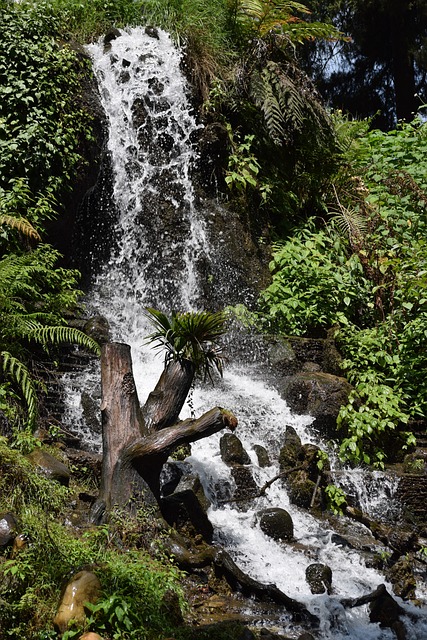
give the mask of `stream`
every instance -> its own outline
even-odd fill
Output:
[[[142,404],[153,388],[163,368],[163,360],[144,343],[151,330],[144,313],[146,307],[164,310],[199,310],[204,302],[202,280],[216,260],[210,241],[211,209],[209,215],[196,202],[190,173],[198,157],[194,141],[200,125],[192,108],[186,79],[181,71],[182,52],[174,46],[168,34],[160,30],[134,28],[124,31],[107,45],[101,42],[88,46],[109,128],[108,147],[114,174],[114,200],[118,215],[117,225],[108,238],[112,253],[92,283],[87,302],[88,311],[106,316],[114,339],[131,344],[135,379]],[[255,499],[247,512],[220,500],[234,486],[229,467],[222,462],[219,449],[220,433],[192,444],[192,453],[188,460],[200,476],[211,503],[209,517],[215,529],[216,542],[224,546],[241,569],[260,582],[273,583],[288,595],[303,603],[321,619],[319,639],[394,640],[394,632],[370,623],[367,606],[345,610],[339,602],[339,598],[354,598],[370,592],[383,582],[392,593],[381,572],[366,566],[364,559],[356,550],[343,546],[328,525],[291,504],[281,482],[272,483],[265,496]],[[239,354],[229,351],[223,379],[213,385],[201,384],[193,391],[191,407],[187,406],[181,416],[198,415],[217,405],[232,410],[239,420],[237,433],[251,459],[251,470],[260,487],[279,472],[278,455],[287,424],[294,427],[303,443],[321,444],[310,429],[311,417],[292,415],[286,403],[269,383],[261,364],[239,362]],[[356,497],[361,508],[375,517],[394,518],[396,481],[384,474],[339,470],[339,483]],[[85,380],[71,376],[66,381],[69,419],[81,425],[81,436],[92,450],[99,450],[101,438],[86,427],[80,405],[80,389],[98,385],[100,371],[93,371]],[[279,544],[261,532],[256,514],[261,509],[272,506],[287,509],[293,518],[295,545]],[[332,570],[332,594],[312,595],[305,577],[306,566],[314,562],[326,563]],[[422,640],[427,638],[427,619],[415,623],[408,619],[405,623],[408,639]],[[254,448],[255,443],[265,447],[272,462],[268,467],[260,468]],[[285,615],[280,632],[289,633]],[[224,301],[228,300],[226,289],[222,293]],[[410,611],[411,605],[401,603]]]

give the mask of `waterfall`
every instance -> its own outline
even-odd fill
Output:
[[[131,345],[135,378],[141,403],[153,388],[164,365],[143,342],[150,330],[143,312],[147,306],[168,310],[196,310],[203,299],[203,279],[210,269],[200,270],[200,264],[214,264],[215,256],[210,247],[206,211],[197,204],[190,173],[198,155],[192,141],[199,125],[190,105],[187,83],[181,71],[181,53],[162,30],[147,33],[142,27],[124,31],[106,46],[101,42],[89,46],[102,103],[109,122],[109,146],[114,172],[114,195],[119,217],[117,227],[109,240],[112,246],[110,258],[93,282],[88,298],[88,309],[107,316],[115,338]],[[217,542],[225,546],[239,566],[250,575],[262,582],[275,583],[279,589],[302,602],[321,618],[321,637],[335,639],[387,640],[395,637],[393,632],[370,623],[365,606],[346,611],[339,603],[339,598],[360,596],[373,590],[385,580],[378,571],[367,566],[359,553],[343,544],[330,527],[292,505],[282,486],[277,482],[246,511],[220,501],[217,494],[218,488],[232,485],[228,467],[220,460],[218,434],[194,444],[189,460],[202,479],[206,491],[212,501],[209,516],[215,528]],[[192,401],[196,415],[216,405],[230,408],[239,418],[238,435],[250,456],[253,475],[260,487],[278,473],[277,453],[286,425],[293,425],[303,442],[317,442],[310,430],[311,417],[293,415],[275,389],[268,385],[258,363],[242,366],[231,360],[222,379],[215,386],[201,385],[195,389]],[[285,507],[293,517],[296,545],[281,545],[266,536],[259,528],[256,512],[268,506]],[[311,562],[321,562],[331,566],[333,574],[333,591],[331,595],[312,595],[305,579],[305,569]],[[359,474],[356,482],[347,474],[341,481],[346,488],[350,481],[355,492],[363,495],[363,509],[370,509],[363,476]],[[259,467],[254,447],[257,443],[264,446],[271,456],[272,464],[264,469]],[[418,627],[408,622],[408,637],[420,640],[427,637],[427,623]],[[77,411],[76,379],[70,381],[71,410]],[[373,493],[386,482],[385,475],[370,479]],[[91,447],[97,447],[96,437],[91,434]],[[287,631],[285,618],[282,631]]]

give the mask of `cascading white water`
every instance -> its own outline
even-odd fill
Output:
[[[138,393],[142,403],[155,385],[163,365],[144,344],[144,338],[150,331],[143,313],[146,306],[169,309],[190,310],[198,307],[199,289],[195,262],[200,254],[211,260],[202,214],[195,206],[190,172],[196,154],[190,139],[198,126],[189,105],[186,82],[180,70],[181,55],[165,32],[148,35],[141,27],[125,31],[107,46],[100,43],[89,46],[103,104],[109,121],[109,145],[114,171],[114,194],[120,217],[111,257],[92,286],[87,305],[109,319],[115,338],[131,344]],[[364,606],[346,612],[339,603],[339,598],[360,596],[375,589],[385,579],[378,572],[367,567],[359,554],[333,541],[333,532],[310,515],[295,508],[280,484],[276,483],[246,511],[218,502],[216,487],[232,483],[228,468],[221,460],[219,453],[219,434],[195,443],[189,460],[200,475],[213,504],[209,513],[218,541],[225,546],[242,569],[261,582],[275,583],[284,592],[304,603],[322,619],[321,637],[335,639],[391,640],[395,634],[369,622]],[[256,364],[242,371],[232,362],[221,381],[214,388],[204,385],[195,390],[192,402],[196,415],[216,405],[230,408],[239,418],[238,435],[251,457],[254,476],[260,487],[278,472],[277,458],[286,425],[293,425],[303,442],[315,442],[310,431],[311,417],[294,417],[276,391],[268,386]],[[281,545],[268,538],[259,527],[255,513],[266,506],[284,507],[292,514],[297,545]],[[312,596],[305,578],[305,568],[313,562],[321,562],[331,566],[333,574],[333,595]],[[271,456],[272,464],[264,469],[259,468],[253,444],[262,444]],[[427,637],[427,624],[416,627],[408,622],[408,637],[418,640]],[[365,481],[359,476],[358,483],[362,487]],[[386,482],[384,475],[377,484]],[[365,499],[364,509],[370,509]]]

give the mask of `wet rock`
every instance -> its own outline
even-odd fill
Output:
[[[98,315],[91,318],[85,323],[84,327],[84,331],[88,336],[92,338],[101,345],[111,340],[110,327],[107,319],[103,316]]]
[[[244,465],[246,464],[250,464],[251,460],[248,454],[243,447],[242,443],[236,435],[232,433],[225,433],[220,440],[220,450],[222,459],[227,465],[238,464]]]
[[[100,596],[101,586],[99,579],[93,572],[85,571],[80,571],[70,580],[65,589],[56,615],[53,622],[55,629],[61,633],[65,632],[71,619],[81,623],[84,622],[86,616],[84,603],[89,602],[95,604]]]
[[[170,534],[162,539],[162,550],[174,560],[180,568],[186,570],[205,567],[212,563],[216,554],[216,550],[209,545],[203,545],[195,550],[191,549],[190,545],[184,537],[179,535],[177,532],[172,530]]]
[[[305,468],[307,474],[309,479],[315,482],[319,475],[320,471],[318,466],[319,458],[320,447],[311,443],[307,443],[302,446],[302,452]],[[330,470],[328,461],[325,461],[322,471],[325,472]]]
[[[236,486],[236,489],[233,496],[234,500],[241,502],[252,499],[257,494],[258,490],[257,484],[254,480],[251,469],[243,465],[235,464],[231,470],[231,474]]]
[[[55,480],[64,486],[68,486],[71,474],[69,468],[49,453],[36,448],[34,451],[27,455],[27,457],[38,470],[45,476],[50,479]]]
[[[116,28],[111,28],[106,34],[104,37],[103,41],[104,47],[105,47],[111,43],[112,41],[121,36],[121,32]]]
[[[280,393],[292,410],[299,414],[309,414],[315,418],[313,425],[322,435],[333,435],[336,430],[336,420],[341,406],[347,404],[352,387],[345,378],[322,372],[301,372],[289,377],[284,380]]]
[[[400,615],[405,612],[402,608],[387,591],[384,585],[380,585],[379,589],[379,594],[369,606],[370,612],[369,617],[371,622],[376,623],[380,623],[380,627],[385,627],[392,628],[396,630],[399,629]],[[404,638],[405,636],[397,636]]]
[[[397,496],[404,509],[405,516],[409,522],[414,522],[421,526],[427,526],[427,511],[425,507],[427,503],[427,476],[412,473],[403,475],[400,479],[398,489]]]
[[[314,636],[311,633],[305,632],[299,636],[297,640],[315,640]]]
[[[316,486],[315,482],[309,479],[307,474],[304,470],[300,470],[287,477],[288,494],[292,503],[302,508],[308,509],[310,507]]]
[[[161,504],[162,513],[167,522],[171,525],[184,530],[192,535],[201,534],[206,541],[211,542],[213,535],[213,527],[206,513],[210,504],[204,493],[200,480],[197,476],[186,476],[181,479],[174,492],[162,499]]]
[[[159,40],[159,36],[158,29],[155,27],[151,26],[147,26],[145,29],[145,33],[149,36],[155,39]]]
[[[169,461],[164,464],[161,473],[160,478],[161,496],[165,497],[172,494],[176,489],[181,479],[185,473],[189,473],[191,469],[191,466],[178,461]]]
[[[297,358],[290,342],[285,338],[274,336],[268,338],[267,355],[268,361],[277,373],[281,373],[287,376],[296,372],[299,367]]]
[[[252,446],[257,456],[258,461],[258,465],[262,468],[268,467],[271,464],[269,456],[267,450],[262,445],[256,444]]]
[[[261,530],[267,535],[279,542],[284,541],[288,541],[292,539],[294,534],[292,518],[286,510],[274,507],[263,510],[258,513],[259,522]]]
[[[330,594],[332,590],[332,572],[329,566],[318,563],[313,563],[306,568],[306,579],[312,594],[322,594],[326,592]]]
[[[286,427],[284,444],[280,451],[279,460],[280,470],[285,471],[297,466],[302,462],[304,455],[301,440],[293,427],[288,425]]]
[[[413,558],[407,556],[403,556],[391,567],[386,571],[386,577],[392,584],[394,593],[398,596],[404,599],[414,599],[416,595],[415,593],[416,589],[416,580],[413,572],[414,564]]]
[[[18,525],[16,517],[12,512],[7,512],[0,515],[0,548],[5,547],[12,543],[17,533],[17,527]]]
[[[81,403],[84,419],[91,432],[98,434],[101,434],[102,430],[100,418],[100,409],[99,402],[95,400],[92,396],[85,391],[83,391],[81,395]]]

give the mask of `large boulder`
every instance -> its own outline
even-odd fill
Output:
[[[292,540],[294,534],[293,523],[291,516],[287,511],[281,508],[276,508],[272,507],[263,510],[258,513],[260,527],[263,532],[274,540],[279,542]]]
[[[55,628],[60,634],[65,632],[71,620],[75,620],[76,622],[83,623],[86,617],[85,604],[87,602],[95,604],[99,598],[101,591],[101,585],[99,579],[93,572],[87,571],[80,571],[72,577],[66,586],[56,615],[53,622]]]
[[[199,478],[195,475],[191,475],[182,477],[173,493],[164,497],[161,502],[161,508],[163,516],[168,523],[179,530],[183,530],[191,536],[201,534],[207,542],[211,542],[213,535],[213,527],[207,515],[207,510],[211,504],[205,494]]]
[[[243,465],[251,463],[250,457],[244,448],[239,438],[234,433],[225,433],[220,440],[220,450],[222,459],[227,465],[237,464],[241,464]]]
[[[331,436],[336,433],[336,419],[341,407],[347,404],[349,395],[353,388],[345,378],[327,373],[312,371],[304,371],[284,379],[280,391],[281,395],[289,405],[292,411],[301,415],[307,414],[314,417],[313,427],[322,435]]]

